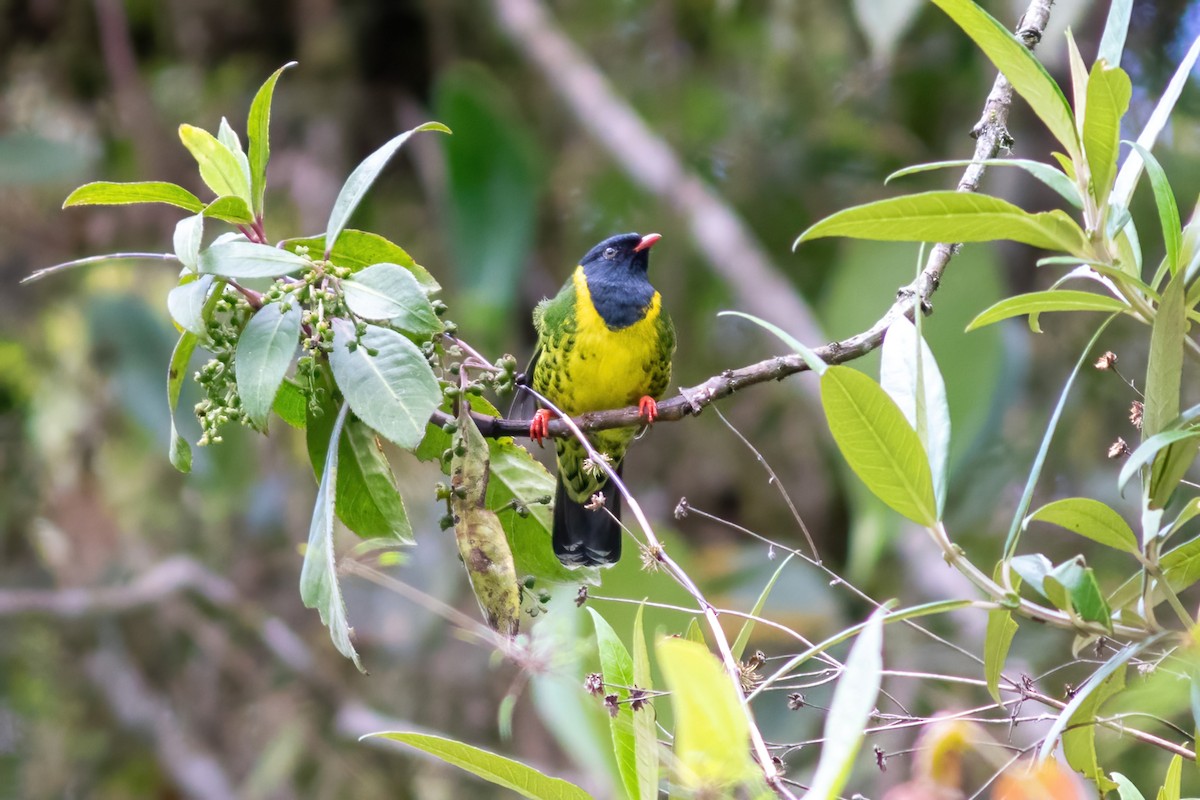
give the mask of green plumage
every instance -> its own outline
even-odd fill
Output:
[[[539,343],[530,375],[533,388],[569,416],[637,404],[642,397],[661,398],[669,383],[675,340],[673,327],[646,275],[648,246],[658,239],[629,234],[606,240],[591,251],[557,296],[538,305],[533,315]],[[555,511],[554,547],[561,560],[570,565],[615,563],[620,554],[620,527],[608,514],[583,508],[597,492],[604,492],[609,510],[619,516],[619,499],[600,468],[586,464],[587,452],[575,438],[555,439],[559,483]],[[635,432],[633,428],[595,432],[588,436],[594,448],[608,457],[611,467],[618,469]]]

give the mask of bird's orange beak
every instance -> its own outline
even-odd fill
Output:
[[[634,252],[639,252],[650,248],[662,238],[661,234],[655,233],[651,233],[642,237],[638,245],[634,247]]]

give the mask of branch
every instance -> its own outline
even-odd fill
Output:
[[[527,56],[541,65],[553,53],[566,60],[553,70],[545,69],[547,75],[584,123],[590,125],[590,115],[601,109],[606,123],[612,127],[612,115],[628,116],[626,137],[649,137],[663,159],[674,156],[614,95],[602,77],[579,53],[552,24],[537,0],[493,0],[493,8],[510,33],[533,37],[525,40]],[[920,274],[914,281],[898,290],[896,301],[870,328],[853,336],[813,349],[827,364],[841,364],[861,357],[879,348],[890,325],[902,316],[912,319],[918,306],[926,315],[932,313],[931,297],[937,290],[946,267],[962,245],[938,242],[932,249]],[[670,422],[697,415],[708,405],[749,386],[782,379],[809,368],[798,354],[770,358],[741,368],[726,370],[695,386],[679,389],[679,395],[659,404],[656,422]],[[970,135],[977,140],[972,161],[957,184],[957,192],[976,192],[986,168],[981,162],[996,157],[1014,144],[1006,126],[1014,90],[1002,73],[997,75],[982,112]],[[584,432],[642,425],[639,408],[633,407],[585,413],[572,420]],[[1041,40],[1053,0],[1033,0],[1018,24],[1017,34],[1030,50]],[[720,262],[736,266],[746,285],[755,287],[755,292],[739,298],[745,308],[755,311],[761,296],[776,293],[775,282],[746,277],[747,264],[755,262],[744,255]],[[528,436],[531,420],[511,420],[472,414],[483,436]],[[559,418],[548,422],[549,437],[571,437],[570,427]],[[813,341],[813,332],[805,333],[802,316],[785,325],[802,341]],[[586,107],[571,94],[575,82],[589,85]],[[440,426],[453,420],[449,414],[436,411],[430,421]],[[624,140],[620,134],[611,134],[613,142],[604,141],[620,159],[615,142]],[[753,242],[745,252],[759,253]],[[572,70],[586,72],[571,78]],[[617,103],[620,109],[609,108],[609,103]],[[719,252],[706,243],[709,253]]]

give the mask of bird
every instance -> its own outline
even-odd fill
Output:
[[[672,357],[676,346],[675,328],[647,274],[650,250],[662,235],[628,233],[608,237],[589,250],[556,296],[539,302],[532,314],[538,343],[526,375],[532,389],[568,416],[637,404],[643,424],[651,424],[658,415],[657,404],[670,382]],[[557,474],[551,546],[559,560],[568,567],[610,566],[618,561],[621,553],[620,499],[603,470],[592,464],[582,443],[572,436],[555,439]],[[589,441],[619,476],[626,450],[637,432],[631,427],[588,433]],[[541,446],[554,412],[544,407],[534,414],[529,436]]]

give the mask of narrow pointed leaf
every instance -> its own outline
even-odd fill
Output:
[[[1052,523],[1112,548],[1135,554],[1140,552],[1136,536],[1128,524],[1118,513],[1100,501],[1088,498],[1070,498],[1049,503],[1028,516],[1027,522],[1038,521]]]
[[[183,382],[186,378],[188,364],[198,342],[197,337],[192,333],[185,331],[176,344],[169,365],[167,387],[167,397],[171,423],[169,451],[170,462],[179,472],[187,473],[191,471],[192,463],[192,455],[190,445],[178,432],[175,423],[175,412]]]
[[[235,225],[252,223],[254,219],[249,207],[243,198],[231,195],[227,195],[218,198],[206,206],[202,212],[204,216],[228,222]]]
[[[262,306],[250,320],[242,332],[236,349],[235,368],[238,391],[246,415],[253,426],[265,432],[276,395],[296,352],[301,326],[302,309],[298,303],[290,303],[285,310],[284,304],[277,302]]]
[[[168,293],[167,300],[168,311],[176,324],[183,330],[190,332],[200,338],[207,340],[208,335],[204,309],[213,287],[215,279],[211,275],[189,276]]]
[[[441,331],[443,327],[426,294],[412,273],[398,264],[381,263],[367,267],[341,283],[347,305],[353,313],[364,319],[378,321],[388,321],[394,326],[415,336],[427,336]]]
[[[1183,352],[1183,341],[1187,326],[1184,298],[1185,291],[1184,280],[1178,275],[1166,289],[1153,322],[1145,388],[1142,439],[1149,439],[1162,431],[1179,415]]]
[[[825,723],[821,755],[808,792],[803,800],[834,800],[839,797],[848,779],[879,695],[882,676],[883,619],[887,611],[880,610],[875,612],[856,640],[845,663],[845,669],[839,678]]]
[[[1037,59],[1007,28],[970,0],[932,0],[935,4],[951,17],[975,42],[1025,100],[1070,155],[1080,152],[1073,116],[1062,91]]]
[[[300,595],[305,606],[318,611],[323,624],[329,628],[331,639],[340,653],[351,660],[359,670],[365,672],[351,640],[352,630],[348,623],[345,605],[338,579],[333,539],[334,529],[334,514],[339,447],[329,446],[317,494],[300,580]],[[331,435],[331,444],[339,440],[349,407],[344,403],[336,418]]]
[[[269,126],[273,94],[277,81],[283,72],[298,62],[292,61],[279,68],[265,81],[256,94],[251,104],[247,123],[252,209],[256,216],[261,217],[263,213],[263,201],[266,182],[266,171],[269,159]]]
[[[1064,755],[1068,764],[1075,770],[1096,783],[1101,795],[1117,788],[1117,784],[1109,780],[1105,775],[1097,757],[1096,744],[1097,715],[1104,703],[1125,689],[1125,670],[1119,668],[1106,678],[1070,718],[1062,737]]]
[[[626,648],[608,622],[595,609],[588,607],[595,628],[605,694],[616,694],[620,702],[616,716],[610,715],[609,723],[613,749],[622,783],[627,797],[638,798],[642,796],[637,766],[637,749],[634,728],[634,719],[637,714],[648,714],[648,709],[634,712],[629,703],[629,690],[636,682],[633,672],[633,661]]]
[[[821,379],[821,396],[830,430],[840,450],[853,470],[874,494],[895,511],[921,525],[930,526],[937,523],[937,507],[929,464],[919,438],[893,400],[869,377],[848,367],[830,366]]]
[[[179,135],[181,140],[197,162],[202,180],[216,196],[234,195],[241,198],[250,205],[249,182],[236,156],[212,134],[195,126],[184,124],[179,127]]]
[[[402,732],[382,732],[367,735],[390,739],[411,746],[476,775],[491,783],[533,800],[592,800],[591,796],[581,788],[561,779],[550,777],[522,763],[455,740],[426,734]]]
[[[200,272],[236,278],[257,278],[276,277],[311,268],[312,263],[308,260],[282,249],[242,240],[215,242],[200,253]]]
[[[400,334],[378,326],[368,325],[360,343],[351,351],[350,346],[355,343],[355,327],[344,320],[334,320],[334,347],[330,353],[330,361],[337,384],[354,413],[368,425],[402,448],[411,450],[421,442],[430,416],[441,402],[441,391],[426,358],[414,344]]]
[[[1088,311],[1117,312],[1128,311],[1129,307],[1122,301],[1110,296],[1074,290],[1047,290],[1008,297],[981,312],[967,327],[965,331],[969,332],[1003,320],[1022,315],[1064,311]]]
[[[1133,0],[1112,0],[1096,58],[1105,60],[1109,64],[1115,66],[1120,64],[1131,16]]]
[[[950,191],[934,191],[887,199],[843,210],[813,225],[798,237],[793,247],[806,240],[834,236],[885,241],[937,242],[972,242],[1011,240],[1053,251],[1062,251],[1083,257],[1089,257],[1091,248],[1084,233],[1070,217],[1060,210],[1031,213],[1001,199],[981,194]]]
[[[199,254],[203,238],[204,220],[203,213],[184,218],[177,223],[173,236],[173,244],[175,255],[184,266],[193,271],[198,269]]]
[[[1155,157],[1145,148],[1133,141],[1131,145],[1141,157],[1150,180],[1153,193],[1155,197],[1164,238],[1170,274],[1174,275],[1179,270],[1182,247],[1181,221],[1176,200],[1165,171]]]
[[[1018,623],[1013,620],[1012,613],[1006,609],[996,609],[989,612],[985,636],[984,659],[984,669],[988,692],[996,703],[1002,702],[999,685],[1005,662],[1013,639],[1018,629]]]
[[[112,182],[95,182],[86,184],[74,190],[64,201],[63,208],[85,205],[117,205],[147,203],[161,203],[175,206],[191,212],[198,212],[204,207],[204,203],[192,193],[181,187],[172,183],[151,181],[147,182],[118,183]]]
[[[1078,189],[1072,179],[1050,164],[1027,159],[1011,158],[978,160],[951,160],[927,163],[907,167],[892,173],[884,181],[885,185],[897,178],[933,170],[949,168],[959,169],[977,164],[989,167],[1015,167],[1024,170],[1030,175],[1054,191],[1074,207],[1082,208],[1083,202]]]
[[[1110,776],[1112,780],[1116,783],[1119,794],[1119,800],[1145,800],[1145,798],[1132,782],[1122,774],[1114,772]]]
[[[250,184],[251,177],[248,159],[242,147],[240,139],[225,117],[222,117],[218,131],[218,141],[226,147],[233,155],[243,174],[246,185]]]
[[[449,129],[439,123],[429,122],[395,137],[362,161],[346,180],[332,208],[326,231],[326,253],[336,245],[338,238],[357,206],[393,155],[407,140],[412,134],[423,131],[437,131],[450,133]]]
[[[943,510],[947,491],[950,436],[950,416],[944,381],[932,352],[923,338],[919,336],[916,326],[906,317],[900,316],[887,330],[882,348],[880,371],[880,384],[901,410],[909,424],[916,431],[928,458],[939,517]]]
[[[635,800],[656,800],[658,796],[659,773],[658,734],[655,717],[656,713],[651,700],[647,705],[635,713],[634,726],[638,783],[641,796]],[[644,631],[643,618],[645,605],[643,601],[638,608],[634,622],[632,652],[634,682],[641,690],[650,691],[653,687],[650,665]]]
[[[734,658],[740,660],[743,654],[755,627],[755,617],[759,616],[773,588],[784,569],[795,555],[795,553],[791,553],[780,563],[759,595],[750,613],[750,618],[747,618],[730,648]]]
[[[1116,176],[1121,121],[1128,108],[1132,92],[1129,76],[1117,66],[1110,66],[1104,61],[1097,61],[1093,67],[1087,83],[1087,112],[1084,118],[1082,130],[1082,139],[1091,174],[1094,196],[1098,205],[1104,207]]]
[[[825,362],[811,349],[800,342],[781,328],[756,316],[736,311],[723,311],[718,313],[718,316],[731,316],[744,318],[772,333],[796,353],[801,356],[811,371],[819,376],[823,374],[827,366]]]
[[[338,238],[328,259],[338,266],[345,267],[357,272],[375,264],[384,263],[398,264],[412,273],[428,295],[440,290],[440,286],[430,273],[399,246],[377,234],[346,228]],[[320,236],[286,240],[283,244],[290,252],[296,252],[296,248],[307,248],[308,253],[315,257],[326,251],[324,235]]]

